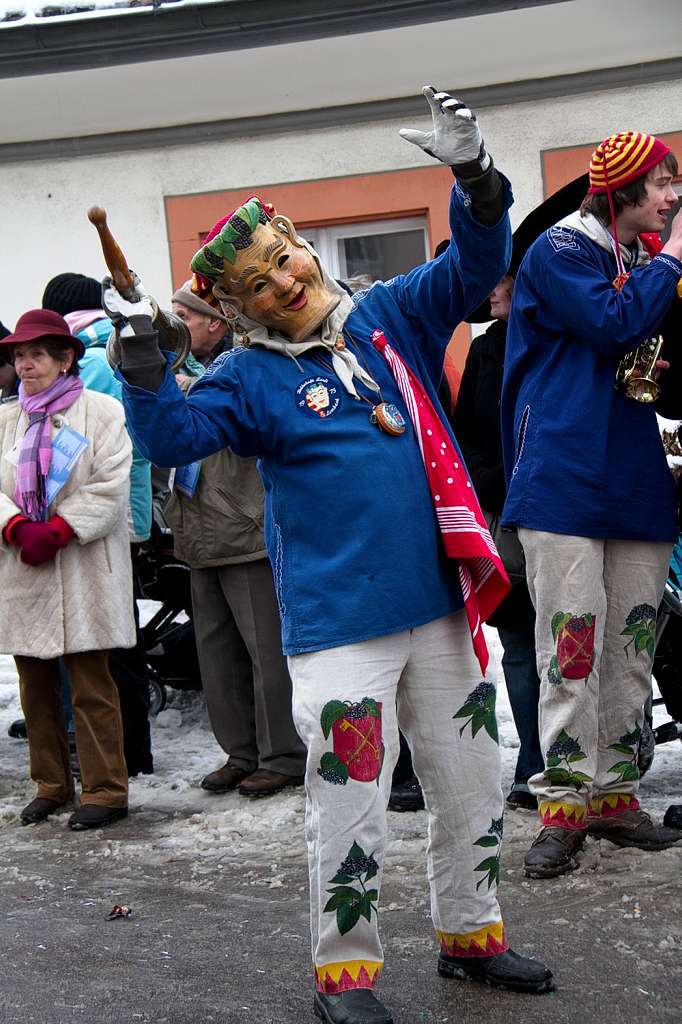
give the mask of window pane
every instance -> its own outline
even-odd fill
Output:
[[[389,279],[399,274],[405,273],[425,260],[424,230],[411,230],[343,238],[338,239],[339,253],[339,260],[342,276],[348,278],[365,275],[372,281]]]

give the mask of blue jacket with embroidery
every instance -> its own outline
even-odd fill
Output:
[[[440,382],[445,351],[454,327],[486,296],[505,271],[510,255],[510,228],[507,214],[492,228],[483,227],[471,216],[469,196],[455,185],[450,210],[453,240],[442,256],[386,283],[378,283],[354,297],[354,308],[343,327],[346,341],[380,386],[382,400],[397,404],[408,426],[401,436],[389,436],[370,422],[371,404],[348,395],[333,371],[330,357],[319,349],[294,360],[256,346],[224,353],[210,366],[185,399],[168,370],[157,393],[123,383],[125,411],[139,446],[157,465],[183,465],[228,447],[240,456],[257,456],[265,490],[265,534],[280,607],[284,653],[292,654],[334,647],[408,629],[434,620],[463,606],[455,564],[443,558],[432,501],[416,438],[390,368],[371,343],[371,335],[378,327],[417,373],[438,410],[437,387]],[[511,192],[506,182],[507,204],[511,205]]]
[[[654,407],[628,398],[614,387],[619,360],[655,332],[673,298],[682,263],[667,255],[657,255],[649,265],[635,269],[620,293],[612,285],[617,272],[615,257],[581,233],[556,224],[532,244],[517,275],[507,335],[501,413],[505,470],[509,484],[502,522],[535,530],[597,538],[667,541],[677,538],[675,490],[662,447]]]

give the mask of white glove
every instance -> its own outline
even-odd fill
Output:
[[[122,337],[132,336],[135,331],[130,321],[140,317],[147,318],[150,322],[154,315],[154,309],[152,300],[137,275],[134,275],[134,290],[137,300],[133,301],[126,298],[118,291],[110,277],[103,278],[102,287],[102,307]]]
[[[424,132],[413,129],[400,129],[400,136],[448,166],[458,165],[478,160],[483,173],[490,164],[490,158],[486,151],[476,116],[465,104],[445,92],[437,92],[428,85],[421,90],[431,109],[433,124],[431,132]]]

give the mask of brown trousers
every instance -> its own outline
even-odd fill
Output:
[[[123,735],[118,691],[108,669],[108,651],[92,651],[64,655],[64,662],[70,680],[76,745],[81,773],[81,803],[120,808],[128,805],[128,776],[123,750]],[[22,656],[14,656],[19,675],[21,703],[27,726],[31,777],[38,787],[36,796],[64,803],[72,797],[74,789],[71,773],[65,718],[60,693],[59,659],[44,659]]]

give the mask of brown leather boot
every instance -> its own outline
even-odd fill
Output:
[[[304,775],[293,776],[264,769],[259,769],[247,777],[238,787],[238,792],[243,795],[255,797],[262,797],[271,795],[285,788],[301,786],[304,782]]]
[[[524,859],[524,872],[527,877],[536,878],[553,878],[573,870],[578,866],[574,856],[582,847],[586,834],[585,830],[566,829],[556,826],[545,826],[539,832]]]
[[[224,793],[236,789],[241,782],[251,774],[249,770],[230,765],[229,762],[217,770],[206,775],[201,782],[201,787],[206,790],[213,793]]]
[[[648,813],[637,807],[609,817],[588,818],[588,834],[596,839],[607,839],[619,847],[633,847],[645,850],[661,850],[666,849],[682,841],[682,832],[662,825],[655,824]]]

